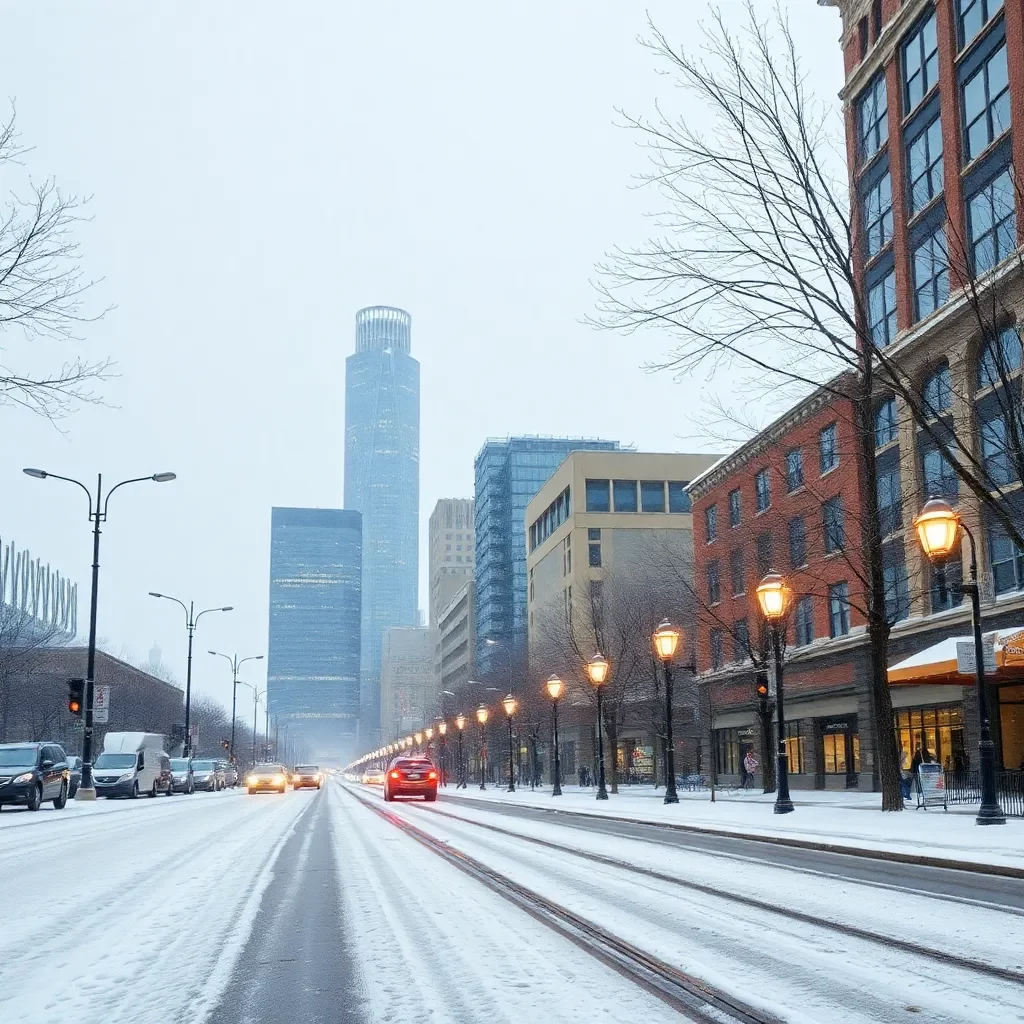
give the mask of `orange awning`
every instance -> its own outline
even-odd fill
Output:
[[[890,667],[887,672],[890,685],[924,684],[970,685],[974,679],[974,674],[963,675],[958,672],[956,651],[958,642],[973,644],[973,635],[947,638]],[[1014,680],[1024,678],[1024,629],[1017,627],[990,632],[986,632],[983,639],[994,640],[996,674],[989,673],[992,681]]]

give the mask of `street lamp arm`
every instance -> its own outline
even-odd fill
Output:
[[[255,656],[249,656],[238,661],[237,666],[239,667],[246,662],[254,660],[263,660],[264,656],[262,655]]]
[[[224,607],[218,607],[205,609],[199,612],[195,617],[192,623],[193,627],[197,625],[202,616],[210,612],[224,612],[233,610],[233,606],[226,606]]]
[[[156,598],[166,599],[177,603],[184,611],[186,619],[186,626],[190,627],[194,625],[190,620],[189,608],[181,600],[171,596],[155,592],[149,592],[149,596],[152,596]]]
[[[46,479],[49,478],[60,480],[71,483],[79,487],[86,493],[89,504],[89,519],[91,520],[93,516],[93,497],[91,492],[86,485],[76,479],[45,471],[40,478]],[[28,475],[38,475],[34,472]]]
[[[142,477],[132,478],[121,481],[109,490],[104,501],[102,513],[102,519],[105,521],[107,517],[107,510],[109,505],[109,501],[113,493],[119,488],[132,483],[150,481],[154,479],[153,475]]]

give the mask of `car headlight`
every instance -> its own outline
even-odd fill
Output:
[[[33,772],[28,772],[20,775],[13,779],[13,783],[17,784],[31,782],[33,779]]]
[[[119,778],[119,782],[128,780],[132,778],[132,773],[130,772],[125,774],[124,774]]]
[[[251,785],[255,785],[258,781],[257,776],[250,775],[247,779],[247,784]]]
[[[286,781],[284,777],[280,775],[274,777],[274,783],[277,785],[283,785]]]

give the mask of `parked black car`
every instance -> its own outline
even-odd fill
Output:
[[[62,747],[55,743],[12,743],[0,745],[0,807],[5,804],[25,804],[30,811],[37,811],[45,800],[52,800],[55,809],[63,809],[69,796],[70,786],[70,773],[66,755]]]
[[[81,782],[81,758],[77,756],[68,756],[67,759],[69,771],[69,798],[74,799]]]

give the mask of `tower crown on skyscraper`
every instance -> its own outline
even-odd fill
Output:
[[[384,306],[370,306],[359,310],[356,315],[356,352],[376,350],[393,349],[409,355],[411,348],[411,315],[406,311],[396,307]]]

